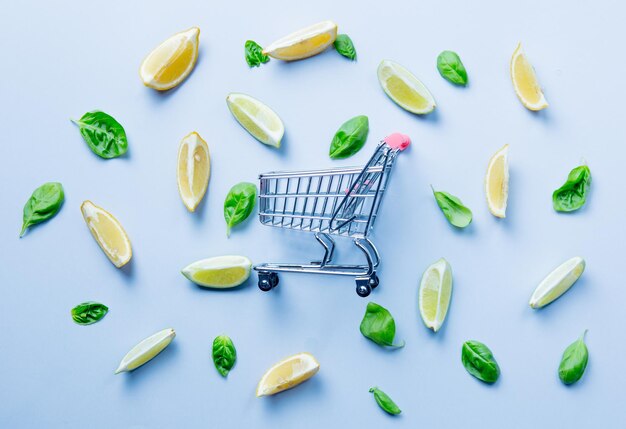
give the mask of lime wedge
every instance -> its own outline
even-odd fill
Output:
[[[397,104],[406,110],[416,114],[426,114],[432,112],[436,106],[434,98],[424,84],[405,68],[399,64],[389,60],[383,60],[378,67],[378,80],[386,94]]]
[[[419,308],[421,316],[426,326],[436,332],[440,329],[445,319],[449,307],[452,290],[452,271],[448,262],[443,257],[427,268],[422,277],[419,289]]]
[[[201,286],[213,288],[229,288],[237,286],[243,283],[249,278],[251,269],[252,263],[248,258],[241,256],[229,256],[216,257],[200,260],[189,265],[182,270],[182,274],[191,281]]]
[[[115,374],[131,371],[143,365],[152,359],[168,346],[176,335],[174,329],[170,328],[158,332],[143,340],[129,351],[124,357],[115,372]]]
[[[260,101],[248,95],[239,93],[232,93],[227,96],[226,102],[231,112],[242,127],[260,142],[274,147],[279,148],[284,134],[284,126],[278,115],[271,109]]]
[[[558,298],[568,290],[578,279],[584,271],[586,265],[584,259],[580,257],[573,257],[562,264],[553,271],[537,286],[530,299],[530,307],[536,309],[541,308],[549,304]]]

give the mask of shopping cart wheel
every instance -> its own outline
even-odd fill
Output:
[[[361,297],[366,297],[371,293],[372,289],[370,285],[370,278],[366,277],[364,278],[357,278],[356,281],[356,290],[357,294]]]
[[[260,272],[259,274],[258,287],[263,291],[268,291],[274,288],[279,283],[279,279],[277,273],[273,272]]]
[[[369,280],[369,284],[372,289],[376,288],[379,284],[379,279],[376,273],[374,273],[370,276]]]

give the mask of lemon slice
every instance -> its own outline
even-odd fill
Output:
[[[317,54],[323,51],[335,41],[337,34],[337,26],[334,22],[327,20],[299,30],[284,37],[272,43],[263,50],[263,53],[277,59],[288,61],[303,59]]]
[[[247,258],[243,256],[232,256],[228,255],[209,258],[197,261],[189,265],[182,270],[182,274],[191,281],[201,286],[216,288],[229,288],[237,286],[243,283],[249,278],[251,270],[252,262]]]
[[[192,71],[196,63],[198,56],[199,37],[200,29],[197,27],[193,27],[185,31],[175,34],[163,42],[158,46],[145,58],[140,67],[139,72],[144,85],[162,91],[170,89],[181,83]]]
[[[558,298],[568,290],[578,279],[584,271],[585,267],[585,262],[583,258],[579,257],[573,257],[562,264],[549,274],[538,286],[533,293],[530,299],[530,307],[536,309],[541,308],[549,304]]]
[[[435,100],[430,92],[423,83],[404,67],[399,64],[389,60],[384,60],[379,64],[377,73],[379,82],[385,92],[393,101],[406,110],[416,114],[426,114],[432,112],[436,106]]]
[[[206,193],[210,176],[210,158],[208,144],[201,138],[197,132],[192,132],[182,139],[180,144],[178,155],[177,178],[179,193],[185,205],[190,212],[194,212],[200,202]]]
[[[419,308],[421,316],[426,326],[436,332],[440,329],[445,319],[449,307],[452,290],[452,271],[448,262],[443,257],[427,268],[422,277],[419,289]]]
[[[91,233],[101,248],[113,264],[119,268],[128,263],[132,256],[131,244],[126,233],[121,225],[116,218],[107,211],[87,200],[82,203],[81,210],[84,219]]]
[[[485,179],[485,188],[488,207],[491,213],[495,216],[501,218],[505,218],[507,205],[508,195],[509,172],[508,153],[508,143],[494,154],[490,160]]]
[[[115,374],[131,371],[141,366],[151,360],[169,345],[176,335],[174,329],[168,328],[154,334],[151,336],[143,340],[129,351],[123,358],[115,372]]]
[[[226,99],[229,109],[241,126],[260,142],[274,147],[279,148],[284,134],[284,126],[278,115],[271,109],[260,101],[248,95],[239,93],[230,93]]]
[[[540,86],[534,69],[523,51],[521,43],[519,43],[514,52],[511,59],[510,68],[512,82],[516,93],[523,105],[528,109],[534,111],[538,111],[548,107],[548,105]]]
[[[304,352],[286,358],[277,363],[266,372],[261,379],[257,387],[256,394],[257,397],[272,395],[294,387],[310,378],[318,372],[320,365],[312,354]]]

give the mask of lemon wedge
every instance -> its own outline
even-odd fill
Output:
[[[584,271],[585,267],[585,262],[583,258],[579,257],[573,257],[562,264],[553,271],[540,283],[531,296],[529,304],[531,308],[536,309],[541,308],[549,304],[558,298],[563,294],[577,281]]]
[[[179,193],[185,205],[190,212],[194,212],[200,202],[206,193],[210,176],[210,158],[208,144],[201,138],[197,132],[192,132],[183,138],[180,144],[178,155],[177,178]]]
[[[511,78],[516,94],[524,106],[528,109],[534,111],[545,109],[548,105],[540,86],[533,66],[530,64],[522,48],[521,42],[519,43],[514,52],[511,58],[510,67]]]
[[[197,261],[189,265],[182,270],[182,274],[191,281],[201,286],[216,288],[229,288],[237,286],[243,283],[249,278],[251,270],[252,262],[247,258],[243,256],[237,256],[229,255],[210,258]]]
[[[95,240],[113,264],[119,268],[128,263],[132,256],[131,244],[126,233],[121,225],[116,218],[107,211],[87,200],[82,203],[81,210],[84,219]]]
[[[142,62],[139,72],[144,85],[160,91],[168,90],[180,84],[192,71],[196,63],[198,57],[199,35],[201,30],[197,27],[193,27],[185,31],[175,34],[163,42],[152,51]]]
[[[288,35],[272,43],[263,50],[263,54],[268,55],[276,59],[288,61],[303,59],[317,54],[321,52],[331,45],[335,41],[337,34],[337,26],[334,22],[327,20],[302,29]]]
[[[169,345],[176,335],[174,329],[170,328],[162,330],[143,340],[129,351],[123,358],[115,372],[115,374],[131,371],[143,365],[155,357]]]
[[[397,63],[390,60],[383,60],[378,67],[377,73],[379,82],[385,92],[394,102],[407,111],[417,114],[426,114],[432,112],[436,106],[435,100],[430,92],[423,83],[404,67]]]
[[[485,189],[488,207],[491,213],[495,216],[501,218],[505,218],[507,205],[509,180],[508,143],[495,153],[490,160],[485,179]]]
[[[266,372],[261,379],[257,387],[256,394],[257,397],[272,395],[294,387],[310,378],[318,372],[320,365],[312,354],[304,352],[286,358],[277,363]]]
[[[260,142],[274,147],[279,148],[284,134],[284,126],[279,116],[271,109],[260,101],[248,95],[239,93],[230,93],[227,97],[226,101],[229,109],[241,126]]]
[[[443,257],[427,268],[422,277],[419,289],[419,308],[421,316],[426,326],[436,332],[440,329],[446,317],[450,302],[452,290],[452,271],[448,262]]]

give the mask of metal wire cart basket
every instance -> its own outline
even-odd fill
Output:
[[[265,263],[254,266],[259,276],[258,285],[261,290],[268,291],[278,284],[278,272],[298,272],[355,276],[357,294],[364,298],[380,283],[376,271],[381,259],[377,249],[368,236],[374,225],[383,195],[397,154],[410,144],[409,136],[395,133],[382,140],[365,166],[321,170],[265,173],[260,175],[259,212],[260,222],[265,225],[314,233],[316,240],[325,248],[322,260],[304,264],[282,263]],[[350,237],[365,256],[366,263],[361,265],[332,264],[335,242],[331,235]]]

